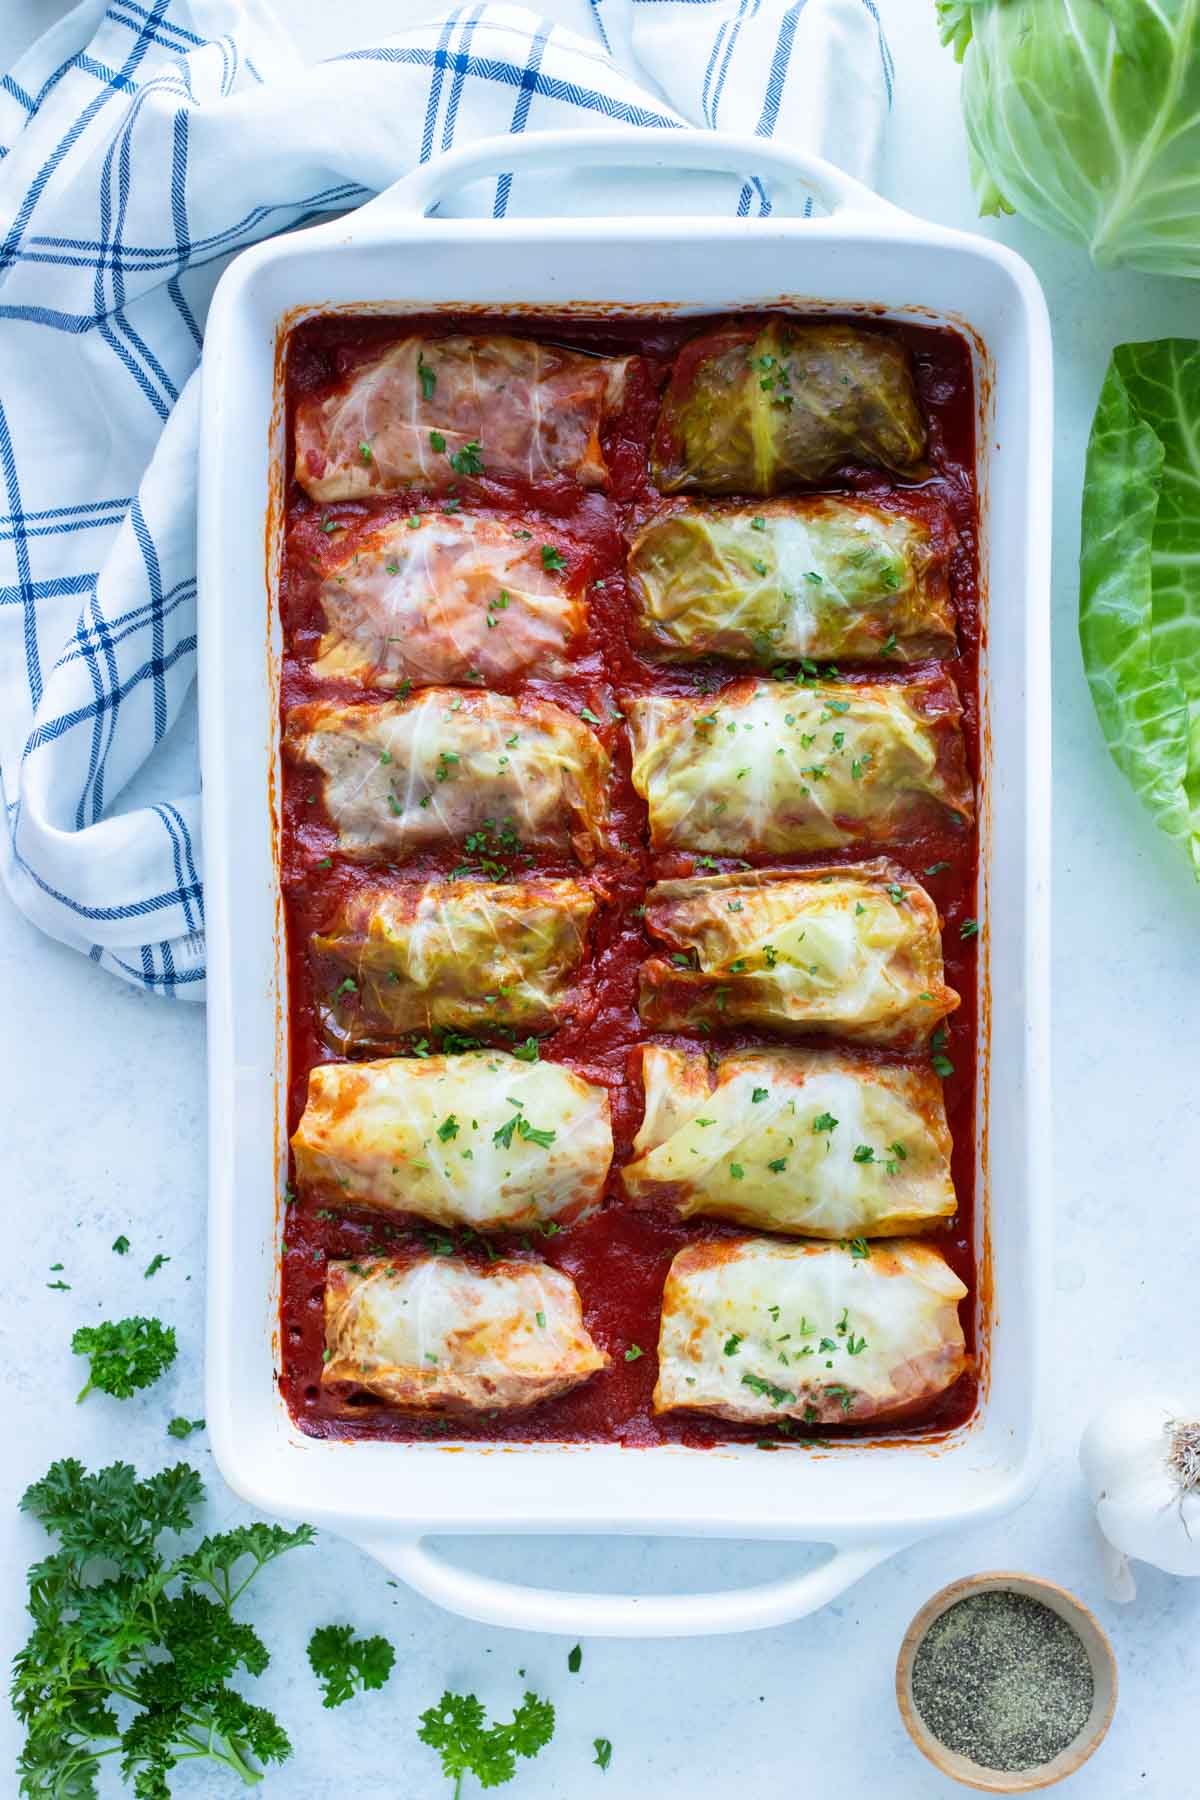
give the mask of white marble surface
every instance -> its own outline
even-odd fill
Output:
[[[1190,1727],[1200,1673],[1200,1587],[1145,1574],[1133,1608],[1105,1603],[1073,1455],[1082,1420],[1108,1389],[1165,1379],[1200,1363],[1200,1310],[1196,1303],[1196,1021],[1200,1013],[1200,896],[1187,870],[1155,835],[1105,757],[1081,676],[1074,625],[1079,487],[1087,425],[1112,343],[1198,328],[1195,286],[1092,271],[1083,255],[1009,221],[993,229],[1030,258],[1050,296],[1057,351],[1055,666],[1055,1088],[1057,1229],[1048,1468],[1038,1493],[1020,1512],[992,1527],[928,1543],[897,1558],[818,1617],[763,1635],[657,1646],[589,1642],[580,1675],[567,1674],[565,1642],[478,1628],[441,1614],[392,1585],[374,1564],[332,1539],[287,1560],[264,1579],[249,1608],[275,1653],[255,1693],[288,1722],[297,1754],[268,1784],[277,1800],[329,1800],[345,1794],[425,1800],[450,1792],[414,1735],[415,1716],[450,1684],[507,1710],[527,1680],[560,1708],[554,1745],[507,1790],[533,1800],[632,1800],[646,1793],[725,1797],[740,1783],[771,1793],[834,1792],[843,1800],[927,1800],[956,1791],[909,1748],[890,1692],[895,1651],[908,1618],[935,1587],[970,1570],[1011,1565],[1062,1580],[1095,1606],[1113,1638],[1122,1674],[1122,1701],[1106,1748],[1069,1787],[1080,1800],[1186,1797],[1196,1789]],[[0,899],[4,1188],[9,1218],[0,1300],[0,1339],[9,1405],[0,1513],[5,1658],[23,1635],[23,1568],[42,1551],[42,1535],[14,1512],[22,1487],[64,1453],[95,1466],[122,1455],[147,1468],[168,1460],[167,1418],[201,1411],[201,1303],[204,1279],[203,1014],[138,996],[36,934]],[[950,224],[973,224],[952,60],[937,47],[931,0],[881,0],[898,68],[885,190],[898,202]],[[470,1554],[482,1566],[568,1586],[620,1582],[697,1585],[782,1572],[792,1555],[780,1547],[504,1542]],[[98,1395],[74,1409],[80,1374],[66,1341],[77,1323],[151,1306],[178,1327],[183,1352],[166,1383],[124,1406]],[[341,1619],[390,1635],[399,1655],[388,1690],[322,1714],[302,1652],[314,1624]],[[290,0],[287,16],[314,57],[396,28],[417,10],[379,0]],[[54,0],[9,0],[0,11],[0,66],[64,9]],[[177,1781],[181,1796],[233,1791],[195,1770]],[[210,1515],[223,1522],[240,1511],[214,1475]],[[544,10],[583,26],[586,0],[556,0]],[[607,1776],[589,1765],[595,1735],[615,1744]],[[0,1767],[11,1768],[16,1726],[5,1720]],[[141,1270],[159,1249],[172,1261],[147,1284]],[[108,1249],[119,1231],[133,1242],[127,1260]],[[71,1292],[46,1290],[59,1260]],[[203,1439],[193,1440],[195,1461],[212,1473]]]

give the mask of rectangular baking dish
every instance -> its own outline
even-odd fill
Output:
[[[1048,1232],[1047,925],[1050,821],[1049,612],[1052,374],[1047,310],[1032,271],[1006,247],[915,220],[822,161],[762,141],[703,132],[609,131],[492,139],[430,163],[349,217],[247,250],[222,277],[209,315],[203,360],[199,530],[200,695],[209,962],[210,1235],[207,1414],[214,1451],[228,1484],[264,1512],[308,1519],[361,1545],[426,1596],[479,1621],[581,1635],[682,1635],[775,1625],[819,1607],[888,1555],[924,1536],[994,1516],[1024,1500],[1035,1482]],[[766,1456],[749,1447],[490,1446],[313,1440],[296,1429],[278,1392],[278,1247],[286,1155],[287,1002],[277,865],[280,797],[278,576],[283,493],[282,334],[299,319],[327,309],[425,312],[457,308],[587,314],[628,308],[686,315],[772,307],[839,310],[953,326],[971,342],[975,371],[985,640],[982,668],[980,1068],[977,1128],[980,1405],[969,1423],[938,1440],[884,1438]],[[748,1589],[676,1596],[580,1594],[514,1586],[455,1566],[421,1541],[436,1534],[609,1533],[791,1540],[834,1547],[819,1567]],[[830,210],[821,218],[432,219],[437,197],[488,172],[617,164],[728,171],[802,185]]]

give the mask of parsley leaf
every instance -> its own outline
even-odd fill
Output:
[[[13,1662],[12,1699],[26,1734],[18,1762],[19,1792],[29,1800],[48,1795],[93,1800],[102,1758],[119,1753],[121,1776],[138,1800],[168,1800],[168,1774],[179,1761],[208,1758],[251,1784],[261,1781],[263,1763],[282,1762],[291,1753],[290,1741],[272,1713],[251,1703],[228,1682],[239,1670],[257,1676],[268,1666],[268,1651],[253,1628],[233,1616],[233,1603],[265,1563],[288,1549],[312,1542],[312,1527],[249,1526],[205,1540],[194,1551],[165,1556],[157,1542],[163,1532],[185,1533],[205,1495],[198,1472],[183,1462],[141,1481],[130,1464],[116,1463],[93,1474],[72,1458],[57,1462],[23,1496],[20,1507],[60,1540],[58,1548],[28,1571],[32,1632]]]
[[[114,1241],[111,1248],[114,1253],[121,1255],[127,1254],[130,1248],[130,1241],[124,1234],[120,1234]]]
[[[205,1428],[205,1419],[190,1420],[182,1416],[175,1416],[169,1423],[167,1429],[168,1435],[176,1439],[183,1440],[187,1438],[194,1432]]]
[[[459,1800],[464,1774],[475,1774],[482,1788],[496,1787],[511,1780],[516,1771],[516,1757],[533,1758],[551,1739],[556,1718],[552,1704],[527,1691],[509,1723],[489,1724],[484,1708],[474,1695],[459,1695],[446,1690],[438,1704],[422,1713],[417,1737],[440,1755],[443,1775],[455,1782],[454,1799]]]
[[[367,1638],[356,1638],[350,1625],[325,1625],[313,1631],[307,1647],[308,1661],[323,1690],[323,1706],[328,1709],[338,1706],[359,1692],[382,1687],[391,1673],[396,1654],[386,1639],[378,1635]]]
[[[71,1340],[72,1352],[90,1357],[89,1380],[76,1398],[80,1403],[94,1387],[121,1400],[129,1398],[135,1391],[152,1385],[175,1360],[177,1349],[174,1328],[163,1326],[158,1319],[135,1316],[115,1322],[107,1321],[77,1329]]]
[[[541,557],[543,568],[546,572],[560,573],[566,570],[566,560],[560,551],[554,546],[543,543],[541,547]]]
[[[604,1737],[598,1737],[592,1741],[595,1753],[594,1762],[602,1771],[606,1771],[610,1765],[612,1754],[612,1742]]]

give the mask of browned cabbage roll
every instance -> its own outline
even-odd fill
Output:
[[[322,1384],[345,1384],[368,1390],[393,1407],[464,1413],[525,1407],[570,1391],[609,1363],[583,1325],[579,1296],[571,1280],[543,1262],[500,1260],[478,1269],[457,1257],[429,1256],[424,1258],[328,1264],[325,1294],[326,1356]]]
[[[640,971],[639,1009],[644,1023],[656,1031],[751,1026],[792,1034],[834,1034],[857,1041],[908,1048],[924,1041],[931,1029],[960,1002],[945,983],[938,913],[926,891],[895,863],[879,857],[863,863],[814,865],[798,870],[756,870],[659,882],[647,892],[645,924],[670,954],[649,959]]]
[[[633,541],[628,560],[640,642],[664,660],[687,661],[710,655],[761,662],[795,659],[825,659],[848,662],[886,658],[900,664],[955,653],[955,619],[949,596],[946,527],[935,536],[923,520],[850,498],[811,497],[761,503],[756,506],[681,505],[652,517]]]
[[[426,513],[395,522],[354,541],[354,549],[326,568],[319,596],[327,624],[313,672],[321,677],[346,679],[377,687],[504,679],[531,671],[543,676],[561,675],[587,623],[581,594],[570,590],[555,561],[562,556],[541,532],[516,535],[511,525],[480,515]]]
[[[469,880],[382,885],[357,890],[345,902],[325,930],[312,938],[318,1009],[324,1038],[333,1050],[392,1047],[406,1033],[439,1029],[545,1032],[561,1021],[581,961],[597,899],[577,881],[534,877],[516,884]]]
[[[347,705],[321,701],[293,708],[286,718],[285,745],[295,757],[318,768],[323,779],[325,805],[343,853],[359,859],[400,859],[483,832],[488,841],[467,846],[467,863],[484,856],[511,869],[522,848],[574,853],[586,867],[596,858],[606,815],[607,754],[590,728],[554,704],[470,690],[427,688],[405,702]]]
[[[662,403],[652,449],[653,481],[665,492],[769,495],[800,483],[815,483],[847,464],[866,464],[909,479],[923,474],[925,427],[919,410],[909,353],[894,336],[844,323],[803,322],[777,316],[765,324],[724,325],[686,345],[677,359]]]
[[[484,474],[535,482],[565,476],[593,489],[608,486],[608,472],[600,442],[601,425],[622,403],[629,358],[611,360],[521,338],[490,336],[406,337],[362,365],[330,392],[301,401],[295,415],[295,477],[314,500],[328,502],[392,494],[414,487],[442,492],[465,476]]]
[[[761,1424],[788,1418],[812,1425],[857,1423],[916,1412],[950,1387],[968,1365],[958,1305],[968,1290],[938,1252],[917,1240],[872,1244],[864,1257],[857,1246],[788,1243],[769,1238],[747,1237],[691,1244],[675,1255],[664,1287],[655,1410],[687,1409],[711,1413],[736,1423]]]
[[[641,1053],[646,1102],[643,1123],[634,1144],[635,1159],[621,1171],[626,1192],[636,1205],[668,1204],[682,1216],[713,1215],[753,1229],[841,1240],[899,1235],[937,1225],[956,1212],[956,1198],[950,1172],[951,1144],[940,1080],[931,1068],[880,1064],[848,1050],[746,1050],[727,1053],[712,1068],[706,1054],[645,1045]]]
[[[498,1050],[457,1055],[317,1065],[310,1071],[307,1105],[291,1141],[300,1186],[344,1204],[418,1215],[440,1225],[485,1230],[520,1229],[553,1221],[564,1226],[584,1216],[599,1204],[613,1152],[608,1092],[556,1063],[525,1061]]]
[[[960,725],[961,705],[952,682],[937,676],[904,682],[847,684],[817,681],[800,686],[774,681],[740,680],[713,697],[637,696],[625,702],[633,744],[632,784],[648,803],[652,847],[738,855],[784,855],[870,843],[893,844],[924,828],[969,825],[974,806]]]

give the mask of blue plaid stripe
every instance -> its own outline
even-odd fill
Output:
[[[571,121],[672,129],[684,118],[727,125],[731,109],[764,137],[780,125],[803,0],[589,0],[596,34],[590,45],[518,9],[474,0],[430,24],[308,71],[277,68],[277,47],[248,14],[229,33],[230,0],[109,0],[91,41],[70,43],[61,29],[0,84],[0,628],[0,754],[11,852],[5,873],[26,913],[107,970],[161,995],[198,998],[204,983],[204,905],[195,795],[114,811],[114,803],[155,747],[170,758],[196,666],[196,587],[188,517],[197,414],[195,372],[212,269],[247,244],[367,198],[380,174],[344,122],[365,108],[364,143],[395,142],[395,173],[482,132],[521,132]],[[635,44],[643,8],[668,18],[673,5],[689,23],[671,25],[679,59],[659,80],[676,113],[613,66],[608,29],[624,6]],[[882,84],[890,94],[891,66],[872,0],[807,0],[808,5],[862,7],[872,20]],[[256,99],[264,80],[294,83],[294,107]],[[746,182],[737,210],[770,210],[760,183]],[[499,177],[491,205],[495,217],[512,207],[512,177]],[[239,140],[229,143],[221,102],[236,94]],[[273,192],[258,181],[264,147],[269,151]]]

